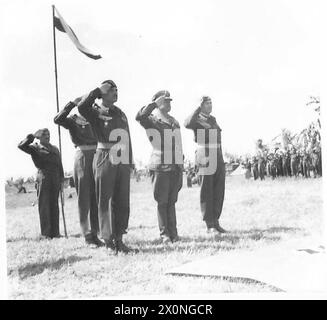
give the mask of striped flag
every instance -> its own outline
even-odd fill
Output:
[[[59,13],[57,9],[55,7],[56,15],[58,16],[54,16],[54,24],[57,29],[62,32],[65,32],[69,37],[75,45],[79,51],[80,51],[90,58],[91,58],[96,60],[101,58],[101,55],[98,55],[93,53],[88,49],[83,46],[79,41],[77,37],[72,29],[65,21]]]

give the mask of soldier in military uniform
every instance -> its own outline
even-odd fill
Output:
[[[258,174],[261,180],[264,180],[265,178],[266,157],[266,148],[262,145],[262,141],[260,138],[257,143],[258,143],[257,147],[257,151],[258,167]]]
[[[291,176],[290,159],[289,151],[285,151],[283,154],[282,158],[283,170],[283,175],[284,177]]]
[[[281,151],[277,151],[279,152],[275,152],[275,156],[277,160],[277,177],[282,177],[283,175],[283,164],[282,155]]]
[[[245,164],[245,170],[246,168],[245,177],[246,179],[250,179],[252,175],[251,170],[251,163],[247,157]]]
[[[278,159],[276,154],[272,154],[271,157],[270,161],[269,159],[270,165],[270,170],[272,179],[274,180],[277,176]]]
[[[252,159],[252,171],[254,179],[255,180],[257,180],[259,177],[258,162],[257,156],[256,158],[255,155]]]
[[[31,155],[34,165],[38,168],[37,181],[38,206],[41,230],[41,235],[47,238],[55,238],[60,237],[59,226],[59,211],[58,200],[60,189],[64,180],[64,174],[60,154],[58,149],[50,143],[50,132],[47,128],[38,130],[35,134],[30,134],[23,140],[19,143],[18,148]],[[40,143],[33,143],[35,138],[39,139]]]
[[[303,171],[305,178],[310,178],[310,169],[311,163],[310,156],[308,152],[304,151],[303,158]]]
[[[97,246],[103,246],[104,244],[98,238],[99,225],[98,218],[98,212],[95,193],[95,185],[92,167],[93,160],[97,144],[97,142],[91,126],[83,116],[75,114],[68,116],[72,110],[76,107],[81,98],[77,98],[73,102],[69,102],[62,111],[59,112],[54,119],[55,123],[69,130],[72,142],[75,146],[76,150],[74,165],[74,183],[78,197],[78,206],[80,226],[82,234],[85,238],[85,242],[88,244],[93,244]]]
[[[201,105],[186,119],[184,124],[186,128],[194,131],[194,140],[198,143],[196,161],[202,177],[200,196],[200,200],[202,215],[207,227],[207,232],[215,234],[227,232],[220,225],[219,220],[222,210],[225,191],[225,165],[222,153],[221,144],[221,130],[217,123],[215,117],[211,116],[212,108],[212,103],[210,97],[204,96],[201,100]],[[210,162],[210,148],[216,151],[214,153],[217,161],[217,165],[213,174],[202,174],[206,172],[203,169],[207,164],[202,163],[208,153]],[[216,130],[217,136],[215,141],[210,141],[209,136],[209,130]],[[204,141],[200,141],[198,128],[204,130]]]
[[[123,242],[122,237],[127,232],[130,210],[130,171],[133,166],[131,142],[127,117],[121,109],[114,105],[118,97],[116,84],[111,80],[107,80],[102,83],[100,88],[96,88],[83,98],[77,107],[80,113],[91,125],[97,141],[97,148],[93,162],[93,169],[95,181],[95,186],[99,220],[100,236],[105,242],[107,248],[119,252],[128,253],[137,251],[126,246]],[[98,108],[94,108],[95,99],[101,99],[102,103]]]
[[[178,198],[178,193],[182,186],[183,176],[183,159],[180,130],[180,126],[177,120],[169,114],[171,107],[171,98],[169,92],[163,90],[156,93],[153,98],[151,103],[141,109],[136,115],[136,119],[146,130],[148,136],[153,148],[149,168],[152,173],[152,178],[154,197],[157,202],[157,207],[158,221],[161,239],[165,243],[174,242],[179,240],[177,228],[175,205]],[[173,133],[174,135],[171,140],[165,138],[165,131]],[[170,160],[164,160],[170,157]],[[158,135],[153,132],[154,130]]]
[[[291,174],[293,177],[297,177],[298,175],[298,166],[299,164],[298,155],[295,149],[296,148],[292,148],[290,158]]]
[[[314,147],[311,153],[311,161],[312,165],[313,173],[314,178],[321,176],[321,163],[320,165],[321,159],[318,148]]]

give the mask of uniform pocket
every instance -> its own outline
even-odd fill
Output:
[[[103,166],[107,159],[109,159],[109,150],[107,151],[101,151],[95,155],[95,161],[94,163],[96,168],[101,168],[99,167]]]
[[[75,173],[79,176],[83,175],[84,174],[85,162],[85,156],[82,151],[77,151],[75,155],[74,164]]]

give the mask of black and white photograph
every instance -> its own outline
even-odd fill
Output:
[[[1,278],[1,300],[117,300],[113,315],[139,316],[183,314],[213,315],[212,305],[188,305],[186,300],[256,299],[327,299],[326,222],[324,188],[326,161],[326,117],[323,100],[326,69],[325,18],[323,1],[251,0],[156,0],[122,1],[1,0],[1,79],[2,143],[1,175],[3,186],[0,228]],[[119,300],[172,300],[185,300],[183,305],[177,304],[156,309],[124,306]]]

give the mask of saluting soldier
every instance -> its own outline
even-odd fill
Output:
[[[221,129],[217,123],[216,118],[211,115],[212,109],[212,103],[211,98],[207,96],[203,96],[201,100],[201,104],[184,122],[185,127],[194,131],[194,140],[198,144],[196,152],[196,161],[201,174],[201,169],[209,164],[204,162],[205,154],[209,154],[209,161],[213,160],[210,156],[210,149],[215,150],[216,164],[216,168],[212,174],[203,174],[205,170],[201,175],[202,178],[201,183],[200,200],[202,215],[207,227],[207,232],[215,234],[227,232],[220,225],[219,221],[223,206],[225,190],[225,165],[222,153],[221,144]],[[216,137],[214,141],[209,138],[211,129],[216,131]],[[204,141],[199,140],[200,129],[204,130]]]
[[[31,155],[34,164],[38,170],[37,177],[37,184],[38,206],[41,231],[41,235],[47,238],[55,238],[60,237],[59,226],[59,211],[58,200],[60,189],[63,184],[64,178],[63,168],[59,151],[54,145],[50,144],[50,133],[48,129],[44,128],[39,130],[34,134],[30,134],[23,140],[19,143],[18,148]],[[33,143],[35,138],[39,139],[39,143]]]
[[[254,179],[255,180],[257,180],[259,177],[258,162],[258,161],[257,157],[253,156],[255,157],[252,157],[252,171]]]
[[[247,157],[245,165],[246,172],[245,173],[245,177],[246,179],[250,179],[252,175],[251,170],[251,163]]]
[[[305,178],[310,178],[310,170],[311,162],[309,153],[304,150],[303,159],[303,170]]]
[[[299,158],[295,148],[292,148],[290,158],[291,174],[293,177],[297,177],[298,175],[298,164]]]
[[[178,199],[178,194],[182,186],[183,178],[183,157],[180,130],[180,126],[177,120],[169,114],[172,100],[168,91],[162,90],[154,95],[151,103],[141,109],[136,116],[136,120],[146,129],[148,137],[152,145],[153,149],[149,166],[151,173],[153,187],[154,197],[157,202],[157,211],[160,234],[163,243],[175,242],[179,240],[177,228],[175,204]],[[172,139],[165,139],[165,134],[170,132],[173,136]],[[169,162],[167,158],[171,158]]]
[[[283,175],[286,177],[291,176],[290,159],[289,151],[284,151],[282,158],[283,170]]]
[[[69,102],[56,116],[53,121],[57,124],[60,125],[69,130],[72,141],[76,149],[74,164],[74,183],[78,198],[78,205],[80,228],[87,244],[93,244],[99,247],[105,245],[98,238],[99,225],[98,218],[98,212],[95,193],[95,185],[92,165],[97,143],[97,141],[90,124],[85,118],[80,115],[76,114],[69,116],[71,112],[77,105],[81,98],[77,98],[73,102]]]
[[[258,174],[261,180],[264,180],[265,178],[265,169],[266,163],[265,159],[266,155],[266,151],[262,144],[262,140],[260,139],[259,138],[256,154],[257,152],[258,166]]]
[[[127,117],[121,109],[114,105],[118,98],[117,85],[111,80],[107,80],[102,83],[100,87],[93,90],[86,96],[82,100],[78,105],[78,109],[80,113],[91,125],[97,141],[97,147],[93,162],[93,169],[95,181],[96,198],[98,209],[100,236],[105,242],[107,248],[124,253],[137,252],[137,249],[131,249],[122,242],[123,234],[127,233],[130,210],[130,171],[133,166],[131,141]],[[97,109],[94,105],[96,99],[101,99],[101,104]]]

